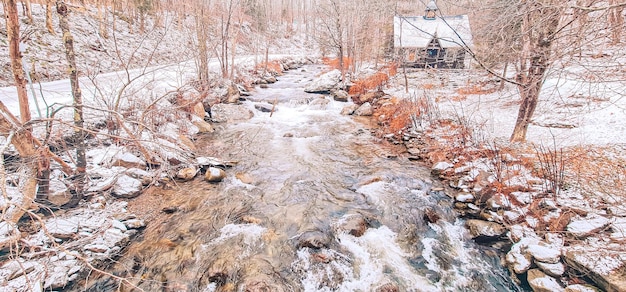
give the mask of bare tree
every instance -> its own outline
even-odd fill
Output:
[[[73,37],[70,31],[68,17],[69,13],[67,5],[62,0],[58,0],[56,4],[59,17],[59,25],[63,35],[63,39],[70,77],[70,81],[72,90],[74,113],[74,134],[73,141],[76,145],[76,170],[75,177],[76,187],[71,199],[67,204],[68,207],[72,207],[78,204],[82,198],[82,195],[85,182],[86,163],[85,144],[85,138],[82,95],[79,84],[78,75],[78,70],[76,64],[76,59],[74,49],[74,42]]]
[[[29,106],[29,102],[26,87],[26,79],[25,72],[22,66],[22,56],[20,50],[20,31],[17,4],[15,0],[3,0],[3,7],[5,12],[7,27],[7,34],[9,46],[9,54],[11,61],[11,67],[13,72],[20,108],[20,117],[23,124],[31,120],[31,116]]]

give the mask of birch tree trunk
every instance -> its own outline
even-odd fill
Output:
[[[29,106],[29,102],[26,87],[26,81],[25,72],[22,66],[22,56],[19,48],[20,46],[20,33],[18,12],[17,8],[17,4],[15,0],[3,0],[3,6],[5,13],[7,29],[7,34],[9,46],[9,54],[11,61],[11,66],[13,73],[18,97],[20,112],[20,118],[22,123],[30,122],[31,116]]]
[[[59,23],[63,36],[63,41],[69,68],[70,78],[70,82],[72,90],[74,113],[74,135],[73,139],[76,146],[76,170],[75,175],[76,187],[71,199],[66,205],[66,207],[75,207],[81,200],[85,182],[86,161],[85,148],[85,132],[83,127],[84,123],[83,116],[83,105],[81,92],[78,80],[78,74],[73,43],[74,41],[69,26],[68,17],[69,11],[63,0],[56,1],[59,18]]]

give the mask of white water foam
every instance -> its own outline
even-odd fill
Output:
[[[346,233],[340,234],[337,239],[343,247],[348,251],[350,255],[344,255],[331,250],[322,250],[323,256],[327,256],[332,259],[327,263],[314,262],[313,255],[309,249],[301,249],[298,253],[298,265],[301,270],[308,271],[301,281],[305,291],[371,291],[384,284],[392,281],[410,289],[417,287],[422,291],[433,291],[438,290],[427,278],[417,273],[407,260],[409,256],[396,242],[397,234],[384,225],[376,229],[372,228],[367,230],[361,237],[355,237]]]

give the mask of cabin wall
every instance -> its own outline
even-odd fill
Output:
[[[403,67],[422,68],[453,69],[469,69],[470,63],[468,58],[466,58],[466,52],[461,48],[442,48],[431,47],[427,48],[403,48],[397,49],[396,53],[400,58]],[[432,50],[439,50],[437,55],[435,57]]]

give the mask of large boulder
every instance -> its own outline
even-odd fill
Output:
[[[217,104],[212,107],[212,117],[215,122],[232,122],[243,121],[251,119],[254,115],[254,113],[244,106],[231,104]]]
[[[581,246],[573,246],[566,252],[564,257],[568,267],[575,270],[591,279],[600,288],[605,291],[626,292],[626,254],[607,250],[600,250],[591,246],[579,245]]]
[[[341,72],[338,70],[334,70],[323,74],[314,80],[305,87],[304,91],[310,93],[318,93],[327,94],[331,92],[331,90],[335,89],[338,84],[341,80]]]

